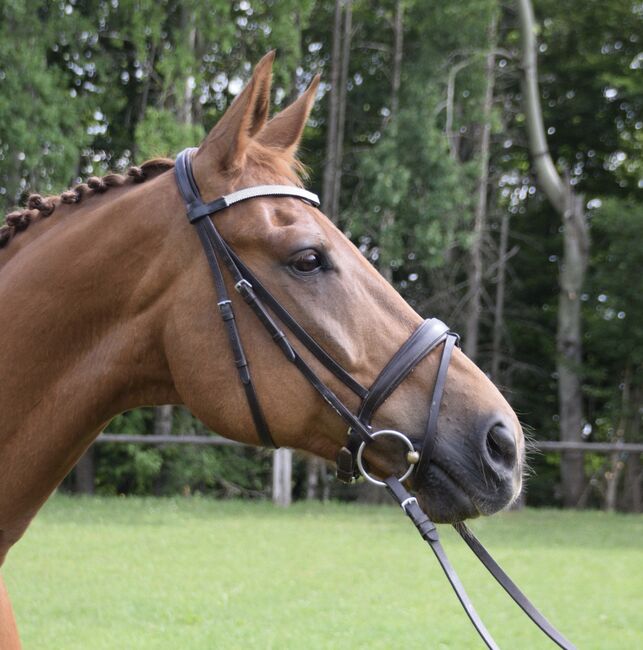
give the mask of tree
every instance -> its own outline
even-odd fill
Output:
[[[589,256],[589,236],[583,196],[575,192],[568,179],[564,181],[556,170],[547,146],[538,90],[536,64],[535,20],[530,0],[519,0],[519,11],[523,41],[523,54],[524,92],[530,150],[538,178],[549,200],[563,220],[564,252],[560,268],[560,289],[558,311],[557,342],[558,359],[557,364],[561,440],[576,442],[581,441],[584,422],[581,384],[582,344],[581,298]],[[561,467],[565,505],[572,507],[578,506],[584,487],[583,455],[578,451],[565,451]]]
[[[491,125],[495,78],[497,15],[493,12],[488,29],[488,52],[485,59],[485,88],[482,112],[482,122],[479,128],[479,173],[477,182],[474,224],[474,229],[469,251],[471,260],[468,276],[468,310],[463,348],[466,354],[475,361],[478,355],[479,324],[481,308],[483,273],[483,262],[482,255],[487,223],[487,210],[489,186],[489,170]]]
[[[350,49],[352,34],[352,0],[335,0],[335,5],[333,26],[329,100],[328,107],[326,150],[324,169],[322,197],[324,210],[331,220],[337,222],[341,187],[343,147],[346,109],[347,80],[350,57]]]
[[[603,199],[592,218],[594,246],[587,289],[583,303],[586,326],[586,343],[587,365],[591,373],[591,400],[600,415],[594,419],[592,435],[595,439],[616,442],[642,442],[641,421],[643,417],[643,305],[643,297],[636,282],[624,282],[623,278],[635,277],[639,269],[643,268],[643,248],[632,243],[643,239],[643,220],[640,216],[640,206],[632,199]],[[633,511],[641,511],[641,474],[640,455],[613,454],[599,474],[606,508],[614,510],[620,504]],[[618,500],[619,479],[625,473],[625,494],[622,505]]]
[[[81,152],[91,139],[86,128],[87,117],[95,111],[95,102],[78,98],[75,88],[68,85],[65,72],[56,66],[50,66],[48,60],[51,50],[59,47],[58,42],[69,40],[77,29],[82,29],[83,25],[73,19],[65,20],[62,5],[33,0],[29,2],[12,1],[3,3],[0,13],[0,207],[8,209],[16,203],[28,185],[37,184],[41,192],[46,193],[66,184],[77,174]],[[68,66],[78,65],[75,60],[69,60]]]

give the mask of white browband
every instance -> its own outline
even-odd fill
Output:
[[[307,201],[316,207],[320,205],[319,197],[314,193],[299,187],[283,185],[259,185],[241,189],[221,197],[225,202],[228,207],[235,204],[248,199],[266,196],[291,196],[302,199]]]

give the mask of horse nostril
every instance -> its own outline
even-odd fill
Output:
[[[487,434],[486,441],[486,448],[491,465],[499,466],[511,470],[514,468],[517,458],[516,441],[510,429],[502,424],[495,424]]]

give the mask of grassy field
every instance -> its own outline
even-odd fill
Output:
[[[22,541],[11,552],[3,570],[12,597],[26,650],[301,648],[430,648],[477,648],[481,646],[432,555],[397,508],[341,505],[300,504],[283,511],[267,503],[220,502],[203,499],[85,499],[56,496],[47,504]],[[643,648],[643,517],[611,515],[593,512],[524,511],[473,522],[475,532],[536,604],[581,648],[610,649]],[[443,542],[482,616],[502,648],[520,649],[553,647],[540,636],[448,527],[443,527]]]

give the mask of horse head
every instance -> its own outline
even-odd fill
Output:
[[[423,321],[318,208],[298,198],[261,196],[230,207],[210,217],[224,240],[242,262],[327,353],[363,386],[369,386]],[[411,480],[423,507],[435,521],[453,521],[498,511],[512,501],[520,492],[524,450],[522,431],[515,414],[493,383],[456,347],[449,363],[430,462],[421,464]],[[184,270],[176,280],[175,300],[169,318],[168,362],[179,395],[198,416],[220,434],[257,444],[257,434],[225,335],[224,323],[216,317],[217,307],[206,258],[185,219],[183,242],[174,248]],[[319,78],[292,104],[268,120],[273,54],[269,54],[257,65],[251,80],[192,156],[193,176],[205,202],[241,189],[263,185],[300,186],[302,168],[295,155],[316,94]],[[293,365],[288,363],[247,305],[236,295],[236,320],[265,418],[276,445],[297,448],[334,461],[346,441],[346,424]],[[392,429],[421,442],[425,432],[431,398],[441,357],[439,345],[424,357],[373,413],[372,430]],[[408,464],[403,443],[382,436],[365,451],[370,471],[380,476],[403,473]],[[320,365],[306,348],[298,352],[353,413],[359,412],[360,399]],[[182,220],[184,210],[178,191],[166,204]],[[225,276],[231,296],[235,294],[231,277]]]

